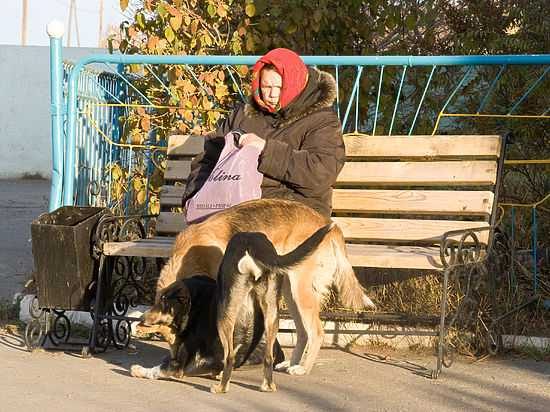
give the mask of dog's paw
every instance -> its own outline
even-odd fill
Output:
[[[289,367],[290,367],[290,360],[286,360],[282,362],[281,362],[276,365],[275,364],[274,370],[280,372],[286,372]]]
[[[274,382],[268,383],[268,382],[264,380],[261,385],[259,389],[263,392],[276,392],[277,390],[276,386]]]
[[[227,393],[227,389],[229,389],[220,384],[215,384],[210,387],[210,392],[214,394]]]
[[[146,372],[145,374],[146,369],[139,365],[132,365],[130,371],[131,376],[139,378],[144,378],[146,374]]]
[[[307,372],[305,368],[301,365],[295,365],[288,367],[288,369],[286,371],[288,374],[296,376],[302,376],[307,374]]]
[[[151,379],[156,380],[163,376],[161,372],[161,367],[157,366],[152,368],[145,368],[139,365],[131,365],[130,372],[131,376],[140,378]]]

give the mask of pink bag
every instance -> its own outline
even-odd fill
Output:
[[[261,186],[263,175],[257,170],[260,151],[256,146],[247,145],[237,149],[235,145],[235,137],[234,132],[229,132],[225,137],[225,145],[215,166],[207,180],[199,191],[186,202],[186,219],[188,223],[196,223],[217,212],[246,201],[261,198]]]

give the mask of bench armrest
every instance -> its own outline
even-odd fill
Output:
[[[440,241],[440,257],[443,267],[447,268],[453,266],[479,263],[483,261],[487,258],[487,254],[476,233],[493,229],[490,225],[483,227],[449,231],[443,234]],[[455,239],[460,236],[459,240]]]
[[[116,242],[129,241],[146,238],[146,231],[144,221],[158,216],[156,215],[135,215],[115,216],[110,214],[106,214],[101,218],[96,226],[92,239],[92,253],[95,258],[99,258],[103,251],[103,245],[107,242]]]

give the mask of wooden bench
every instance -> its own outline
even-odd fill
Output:
[[[446,292],[449,272],[451,268],[483,257],[491,243],[496,216],[496,205],[503,161],[504,144],[500,136],[358,136],[348,135],[345,139],[347,161],[337,180],[333,196],[333,220],[344,230],[350,262],[357,268],[391,268],[439,271],[444,274],[442,290]],[[161,211],[156,224],[156,237],[132,241],[103,243],[102,253],[106,256],[170,257],[175,234],[186,228],[183,216],[172,209],[180,207],[185,180],[189,173],[191,158],[202,151],[203,138],[196,136],[173,136],[169,139],[165,180],[160,199]],[[439,330],[438,361],[433,376],[437,377],[443,361],[445,331],[446,293],[442,293],[442,301]]]

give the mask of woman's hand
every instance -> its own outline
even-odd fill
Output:
[[[251,145],[256,147],[262,152],[264,148],[266,143],[264,139],[261,138],[254,133],[246,133],[240,136],[239,142],[240,146]]]

